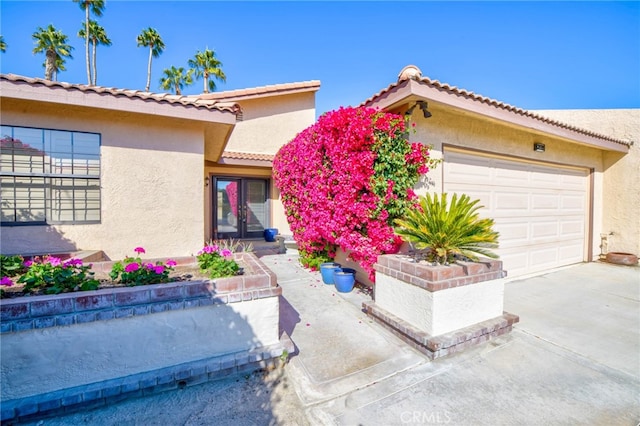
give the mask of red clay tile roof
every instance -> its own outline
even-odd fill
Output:
[[[272,162],[275,156],[271,154],[261,154],[241,152],[225,151],[222,154],[221,158],[225,158],[239,160],[269,161]]]
[[[232,102],[218,102],[214,100],[200,99],[188,96],[146,92],[138,90],[134,90],[111,88],[100,86],[90,86],[82,84],[74,84],[63,82],[58,82],[37,78],[33,78],[12,74],[0,74],[0,80],[18,83],[24,83],[34,86],[44,86],[88,93],[107,94],[116,97],[120,97],[135,98],[143,100],[151,100],[160,103],[179,104],[185,106],[194,107],[200,109],[227,111],[234,113],[238,113],[241,109],[238,105]]]
[[[221,100],[234,101],[264,97],[282,94],[290,94],[308,92],[314,92],[320,89],[320,81],[316,80],[310,81],[278,84],[235,90],[218,92],[196,95],[190,97],[206,100]]]
[[[362,102],[360,106],[370,106],[380,97],[398,87],[406,83],[407,80],[413,80],[421,84],[456,97],[461,97],[466,99],[470,102],[477,102],[510,112],[517,115],[526,117],[560,128],[566,129],[577,133],[615,143],[630,146],[630,142],[614,138],[551,119],[530,111],[510,105],[506,103],[477,94],[473,92],[431,79],[427,77],[422,77],[421,74],[402,77],[402,72],[399,81],[390,85],[384,89]]]

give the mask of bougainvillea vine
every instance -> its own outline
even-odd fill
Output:
[[[428,147],[420,142],[409,142],[407,124],[402,116],[363,107],[347,107],[323,114],[315,124],[302,131],[276,154],[273,165],[274,182],[280,191],[288,222],[299,247],[303,264],[314,265],[313,259],[333,259],[338,246],[368,272],[370,280],[374,280],[374,264],[380,254],[397,252],[401,243],[392,226],[394,219],[401,217],[406,209],[412,206],[416,197],[412,190],[420,176],[436,165],[438,161],[429,157]]]

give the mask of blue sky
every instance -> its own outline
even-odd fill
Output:
[[[640,2],[452,2],[410,1],[347,2],[337,1],[316,2],[128,1],[107,0],[103,17],[97,19],[113,42],[112,46],[98,48],[98,85],[143,90],[146,82],[148,49],[136,47],[136,36],[149,25],[158,31],[167,46],[164,53],[153,62],[151,91],[161,92],[159,81],[163,68],[186,66],[197,50],[213,49],[222,63],[228,82],[218,83],[218,91],[320,79],[321,87],[316,98],[317,114],[343,106],[356,105],[395,81],[400,70],[407,64],[417,65],[425,76],[527,109],[598,108],[640,108]],[[74,58],[57,79],[73,83],[86,83],[84,41],[75,35],[84,19],[84,12],[73,1],[0,1],[0,32],[8,45],[6,53],[0,54],[0,72],[36,77],[44,77],[44,54],[34,55],[32,35],[38,26],[52,24],[69,36]],[[184,90],[182,94],[196,94],[202,92],[202,81]]]

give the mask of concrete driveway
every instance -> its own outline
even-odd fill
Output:
[[[581,264],[533,277],[507,282],[504,309],[521,317],[511,333],[462,353],[431,361],[370,320],[361,310],[361,302],[371,297],[365,292],[337,293],[332,286],[322,284],[319,274],[300,268],[295,254],[263,256],[262,261],[275,272],[282,287],[281,324],[298,348],[285,368],[268,373],[227,379],[149,397],[127,401],[104,408],[43,421],[45,425],[97,424],[106,425],[252,425],[401,425],[424,424],[479,425],[535,425],[542,424],[637,425],[640,420],[640,268],[598,263]]]

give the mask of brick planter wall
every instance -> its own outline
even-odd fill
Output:
[[[460,262],[446,266],[432,266],[426,263],[417,263],[408,255],[381,255],[375,267],[376,271],[375,302],[365,302],[362,307],[369,315],[415,347],[433,358],[446,355],[510,331],[518,317],[503,311],[504,285],[503,279],[506,275],[499,260],[488,260],[481,262]]]
[[[245,275],[206,281],[191,281],[44,296],[33,296],[0,300],[2,385],[2,421],[33,419],[103,404],[113,401],[202,382],[239,371],[247,371],[274,364],[285,350],[293,352],[293,343],[279,329],[279,297],[282,289],[277,286],[276,276],[252,253],[238,253],[236,258],[245,268]]]

